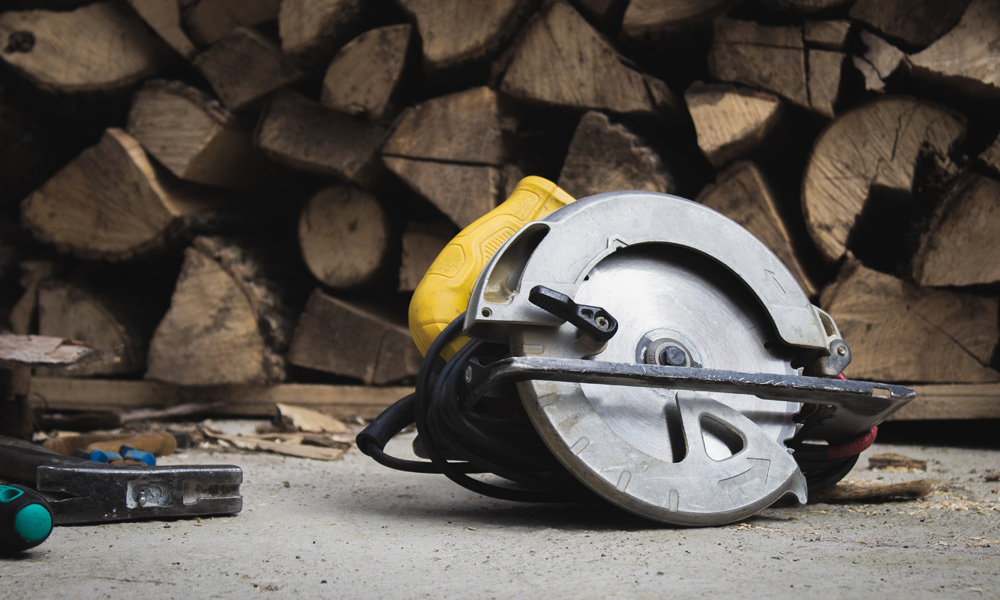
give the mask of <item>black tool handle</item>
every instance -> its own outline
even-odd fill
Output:
[[[600,307],[578,304],[567,295],[537,284],[529,293],[529,301],[553,315],[574,325],[584,333],[598,342],[605,342],[609,340],[615,335],[618,325],[617,320],[606,310]]]

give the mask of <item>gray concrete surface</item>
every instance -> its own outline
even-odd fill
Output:
[[[239,463],[245,472],[243,513],[233,517],[57,528],[46,543],[16,558],[0,561],[0,595],[6,598],[222,598],[252,596],[320,598],[719,598],[1000,598],[1000,484],[987,475],[1000,469],[1000,451],[877,445],[865,454],[893,451],[930,461],[927,473],[871,471],[864,456],[850,478],[898,481],[933,476],[942,488],[922,501],[868,505],[811,504],[803,507],[772,508],[744,522],[712,529],[682,529],[657,526],[604,506],[520,505],[479,497],[437,476],[399,473],[382,468],[353,449],[342,462],[321,462],[262,453],[189,450],[165,463]],[[391,450],[405,453],[409,438],[392,442]]]

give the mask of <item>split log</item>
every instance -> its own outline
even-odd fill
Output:
[[[302,74],[289,59],[284,56],[277,44],[255,30],[241,27],[213,45],[193,60],[192,64],[206,79],[225,106],[233,111],[256,108],[261,99],[275,90],[300,78]]]
[[[807,51],[808,71],[807,82],[810,108],[822,115],[831,119],[835,113],[835,107],[839,99],[839,94],[842,75],[842,69],[845,58],[844,53],[831,51],[810,49]]]
[[[402,236],[402,252],[401,265],[399,271],[399,292],[413,292],[433,262],[448,243],[457,233],[453,226],[444,222],[440,222],[427,225],[411,221],[407,226]]]
[[[821,297],[821,306],[829,312],[839,327],[845,341],[851,346],[854,360],[844,373],[850,378],[919,383],[955,382],[970,383],[1000,382],[1000,374],[989,365],[998,342],[998,299],[919,287],[862,266],[860,262],[852,261],[845,264],[837,281],[825,289]]]
[[[715,21],[713,37],[708,58],[708,69],[712,77],[721,81],[738,83],[771,91],[797,104],[808,108],[810,104],[808,90],[806,56],[801,28],[790,26],[765,26],[752,22],[720,18]]]
[[[383,161],[388,168],[413,190],[428,200],[454,223],[462,229],[496,206],[506,197],[501,197],[507,186],[503,170],[493,166],[469,165],[393,157],[384,157]]]
[[[164,43],[150,34],[142,20],[129,7],[113,2],[99,2],[68,12],[34,11],[9,11],[0,13],[0,59],[40,88],[59,93],[110,91],[123,89],[151,75],[165,63],[171,51]]]
[[[422,42],[424,67],[429,74],[487,60],[498,52],[518,30],[532,5],[532,0],[495,0],[491,2],[469,2],[461,0],[396,0],[415,22]]]
[[[184,21],[194,41],[201,46],[210,46],[227,36],[238,27],[250,27],[277,19],[281,0],[192,0],[197,3],[185,12]]]
[[[337,47],[358,33],[365,14],[365,2],[361,0],[282,0],[278,16],[279,32],[283,51],[303,64],[325,64],[330,58]]]
[[[635,69],[570,6],[560,0],[547,5],[525,27],[518,39],[513,42],[508,56],[497,67],[503,71],[500,90],[509,95],[525,101],[580,110],[599,110],[625,114],[654,115],[670,114],[677,110],[679,103],[664,83]]]
[[[850,31],[851,23],[847,20],[806,20],[803,25],[803,36],[806,47],[837,51],[844,51]]]
[[[869,32],[862,31],[859,37],[866,49],[862,55],[852,57],[853,63],[864,78],[866,90],[880,92],[884,91],[888,79],[897,72],[904,63],[906,56],[903,52],[885,40]]]
[[[940,203],[913,259],[913,277],[917,283],[927,286],[958,286],[1000,282],[1000,182],[990,178],[972,174],[968,174],[960,179],[945,199]]]
[[[909,197],[919,152],[926,151],[945,155],[964,134],[966,124],[961,116],[942,107],[905,97],[884,97],[839,116],[821,134],[815,143],[807,165],[802,188],[802,205],[807,227],[822,256],[832,263],[844,255],[852,229],[874,189],[884,190],[903,197]]]
[[[175,175],[184,180],[232,189],[250,191],[258,187],[266,170],[266,163],[253,146],[251,133],[243,123],[207,94],[182,82],[155,80],[147,83],[135,93],[126,128],[146,150]]]
[[[992,98],[1000,98],[1000,2],[996,0],[973,0],[957,24],[950,31],[924,50],[910,57],[914,75],[964,92],[971,95]],[[948,6],[961,3],[946,3],[936,3]]]
[[[386,156],[469,164],[502,165],[507,157],[507,150],[504,143],[499,102],[497,94],[487,87],[476,87],[468,90],[429,100],[418,105],[400,118],[392,135],[382,148],[382,154]]]
[[[24,291],[21,297],[11,309],[9,317],[10,332],[19,335],[27,335],[36,330],[36,325],[38,288],[42,281],[56,274],[58,269],[55,262],[50,260],[27,260],[20,263],[21,274],[20,283]]]
[[[288,356],[289,364],[360,379],[365,383],[379,385],[398,381],[415,376],[422,359],[402,319],[372,307],[332,297],[317,289],[310,298],[297,326]]]
[[[334,175],[343,180],[353,182],[365,188],[377,171],[377,153],[385,138],[386,130],[378,124],[359,120],[329,109],[294,92],[280,91],[271,98],[268,105],[262,112],[257,132],[257,144],[271,158],[292,168],[319,173]]]
[[[22,221],[37,239],[54,245],[60,250],[84,258],[118,261],[156,253],[197,227],[211,221],[217,213],[218,202],[204,189],[179,181],[159,166],[151,163],[136,140],[119,129],[109,129],[97,145],[85,151],[22,202]]]
[[[762,5],[772,9],[792,12],[802,14],[810,14],[833,9],[843,5],[848,4],[854,0],[758,0]]]
[[[298,238],[305,263],[316,278],[326,285],[336,288],[357,288],[372,282],[388,263],[391,235],[389,220],[379,201],[372,195],[362,190],[347,186],[337,186],[321,190],[310,198],[302,209],[298,227]]]
[[[636,135],[620,124],[613,124],[605,114],[591,111],[582,117],[570,144],[557,184],[576,199],[604,192],[623,190],[642,190],[663,193],[673,193],[675,189],[673,177],[666,171],[658,154],[650,148]]]
[[[335,56],[325,72],[321,93],[321,105],[344,113],[377,121],[386,121],[397,113],[396,102],[411,46],[412,26],[404,24],[377,28],[362,34],[343,47]]]
[[[715,16],[721,14],[734,4],[734,0],[686,0],[665,2],[661,0],[631,0],[626,8],[622,23],[622,33],[632,39],[659,39],[671,34],[683,32],[699,26],[707,26]]]
[[[285,376],[284,355],[293,325],[293,318],[285,305],[281,290],[262,255],[255,254],[246,243],[219,238],[199,237],[184,252],[184,262],[168,310],[154,332],[150,345],[145,378],[179,385],[268,384],[282,381]]]
[[[978,157],[980,163],[981,163],[995,175],[1000,176],[1000,136],[998,136],[994,142],[983,152]]]
[[[698,145],[713,166],[719,168],[735,158],[745,155],[758,147],[771,135],[783,112],[780,99],[772,93],[724,84],[705,84],[695,81],[684,94],[696,131]]]
[[[801,265],[784,221],[778,210],[775,195],[763,175],[752,162],[737,162],[719,174],[715,184],[707,186],[697,197],[697,201],[723,214],[747,229],[770,249],[790,271],[808,296],[813,296],[817,290]]]
[[[139,16],[172,48],[185,59],[190,60],[196,56],[198,50],[189,38],[181,25],[181,12],[177,0],[127,0]]]
[[[105,351],[114,358],[106,363],[65,369],[63,373],[74,376],[105,375],[142,372],[153,324],[142,312],[145,302],[136,302],[135,292],[126,294],[105,284],[100,290],[91,285],[50,279],[41,283],[38,289],[38,331],[40,335],[78,340]],[[38,371],[41,376],[56,376],[56,372]]]
[[[921,49],[926,47],[951,29],[958,22],[970,0],[951,0],[944,2],[937,0],[856,0],[849,13],[850,18],[865,24],[879,32],[885,37],[907,49]]]

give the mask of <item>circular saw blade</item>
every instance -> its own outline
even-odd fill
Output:
[[[691,250],[664,244],[653,244],[619,250],[597,264],[580,285],[575,302],[605,308],[618,320],[618,332],[597,355],[575,327],[567,323],[557,327],[532,325],[510,326],[512,354],[630,363],[659,362],[665,348],[681,348],[686,366],[759,373],[795,374],[788,357],[781,354],[782,344],[774,343],[773,325],[766,319],[759,304],[731,271]],[[758,429],[753,439],[767,438],[777,445],[770,450],[784,452],[784,442],[797,431],[793,418],[802,404],[760,399],[749,395],[710,393],[709,407],[696,424],[681,417],[681,397],[673,390],[591,384],[529,381],[519,384],[519,392],[540,433],[568,469],[585,481],[615,459],[578,452],[555,452],[561,444],[581,444],[565,438],[566,423],[547,422],[555,417],[543,408],[564,398],[586,403],[612,437],[648,462],[677,463],[696,453],[717,462],[739,453],[748,443],[748,422]],[[611,491],[610,500],[628,509],[666,522],[704,524],[713,518],[673,516],[668,513],[679,510],[671,498],[685,492],[674,490],[663,500],[665,513],[637,508],[626,492]],[[720,523],[730,519],[728,514],[719,516]]]

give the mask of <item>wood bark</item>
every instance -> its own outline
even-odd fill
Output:
[[[924,50],[909,57],[916,76],[938,83],[974,96],[994,99],[1000,97],[1000,0],[972,0],[957,25]]]
[[[517,31],[531,4],[531,0],[497,0],[486,3],[475,3],[458,0],[396,0],[416,23],[422,43],[424,67],[429,74],[483,61],[495,54],[506,44]]]
[[[211,221],[218,212],[218,202],[204,190],[177,180],[163,168],[151,163],[137,141],[122,130],[109,128],[98,144],[84,152],[23,201],[21,208],[23,223],[37,239],[55,245],[58,249],[84,258],[112,260],[127,260],[161,251],[170,243],[202,224]]]
[[[867,268],[855,261],[845,264],[837,281],[826,289],[821,296],[821,306],[829,312],[839,327],[844,340],[850,345],[854,359],[844,373],[849,378],[918,383],[957,382],[968,383],[1000,382],[1000,374],[989,365],[998,341],[998,299],[919,287]]]
[[[427,225],[411,221],[402,235],[402,255],[398,278],[399,282],[398,292],[413,292],[433,262],[444,248],[457,232],[449,223],[439,222]]]
[[[40,88],[60,93],[83,92],[103,92],[123,89],[152,74],[163,65],[170,52],[164,43],[149,33],[143,21],[126,6],[112,2],[98,2],[67,13],[40,10],[0,12],[0,59]]]
[[[909,49],[922,49],[936,40],[955,25],[961,17],[970,0],[952,0],[945,2],[934,0],[857,0],[850,9],[849,16],[853,19],[869,26],[897,44]]]
[[[599,110],[620,113],[645,115],[670,114],[677,110],[678,101],[663,82],[635,69],[570,6],[560,0],[545,6],[513,42],[500,85],[501,92],[525,101],[580,110]]]
[[[644,143],[639,137],[620,124],[612,124],[608,117],[602,113],[591,111],[582,117],[571,141],[557,184],[576,199],[600,193],[621,190],[642,190],[663,193],[673,193],[675,189],[673,177],[665,168],[658,154]]]
[[[184,21],[194,41],[202,47],[209,46],[224,38],[237,28],[254,26],[277,19],[281,0],[195,0],[196,4],[185,12]]]
[[[418,105],[400,118],[391,137],[387,141],[382,149],[382,155],[402,158],[471,164],[500,165],[504,163],[508,155],[503,136],[499,100],[496,93],[487,87],[477,87],[465,91],[429,100]]]
[[[905,63],[906,55],[893,45],[874,34],[862,30],[858,36],[865,47],[863,55],[852,57],[853,63],[864,78],[866,90],[880,92],[884,91],[887,80],[897,72]]]
[[[149,82],[135,93],[125,129],[153,156],[179,178],[189,181],[237,190],[249,191],[258,188],[266,171],[263,159],[253,146],[251,133],[247,127],[214,99],[198,89],[178,81],[153,80]]]
[[[802,204],[807,228],[821,254],[832,263],[846,252],[848,238],[873,189],[878,188],[903,196],[910,194],[919,153],[926,150],[945,156],[964,134],[966,124],[961,116],[939,106],[905,97],[884,97],[839,116],[817,139],[807,165],[802,188]]]
[[[364,187],[369,184],[377,169],[377,153],[385,138],[386,132],[382,126],[370,122],[358,120],[329,109],[294,92],[282,90],[275,94],[262,112],[257,131],[257,144],[272,159],[296,169],[334,175],[343,180],[353,182]]]
[[[170,47],[187,60],[193,59],[199,51],[187,35],[181,24],[181,10],[176,0],[128,0],[128,2],[136,12]]]
[[[250,250],[246,243],[221,238],[199,237],[185,250],[183,266],[167,312],[155,330],[150,345],[146,378],[180,385],[267,384],[283,381],[285,375],[284,355],[294,321],[285,305],[281,290],[261,253]]]
[[[764,176],[754,164],[749,162],[737,162],[720,173],[715,184],[706,187],[697,197],[697,201],[725,215],[745,228],[769,248],[791,272],[807,296],[814,296],[817,290],[800,263],[785,222],[778,209],[775,195]]]
[[[298,236],[303,258],[312,274],[325,285],[336,288],[353,288],[366,285],[384,270],[388,262],[391,233],[390,223],[385,211],[375,196],[357,188],[346,186],[337,186],[321,190],[311,197],[304,206],[299,219]]]
[[[421,357],[402,320],[367,305],[335,298],[317,289],[310,298],[297,326],[288,357],[290,364],[359,379],[368,384],[387,384],[415,376],[419,369]]]
[[[240,111],[255,108],[263,98],[275,90],[299,79],[303,75],[291,61],[283,55],[279,46],[255,30],[241,27],[213,45],[193,60],[192,64],[209,82],[223,104],[232,111]]]
[[[1000,182],[990,178],[968,173],[959,180],[951,192],[939,205],[926,233],[921,237],[920,246],[913,259],[913,277],[917,283],[927,286],[958,286],[1000,282]]]
[[[100,290],[93,289],[89,286],[56,279],[50,279],[41,283],[38,289],[38,331],[40,335],[77,340],[108,352],[114,358],[102,364],[64,369],[64,374],[76,376],[122,374],[143,372],[152,326],[141,313],[141,307],[132,302],[122,302],[126,296],[121,289],[116,290],[106,287]],[[37,375],[57,375],[40,370]],[[134,291],[131,300],[136,298]]]
[[[412,25],[404,24],[377,28],[364,33],[345,45],[335,56],[325,72],[321,92],[321,105],[344,113],[377,121],[385,121],[394,116],[397,111],[396,100],[407,63],[412,37]]]
[[[685,93],[685,99],[696,131],[698,146],[712,165],[718,168],[734,159],[745,155],[760,146],[774,130],[782,115],[782,102],[776,95],[758,90],[726,84],[704,84],[696,81]]]
[[[301,63],[308,65],[323,64],[332,56],[338,45],[342,44],[357,33],[363,21],[366,3],[362,0],[282,0],[278,16],[279,32],[283,51]]]
[[[660,0],[631,0],[625,11],[622,24],[622,32],[633,39],[657,39],[672,33],[676,34],[695,27],[708,25],[713,17],[723,12],[733,4],[734,0],[686,0],[667,2]]]

